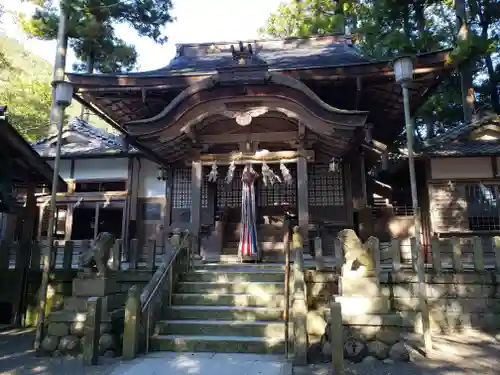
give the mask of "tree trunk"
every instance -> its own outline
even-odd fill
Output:
[[[493,109],[496,113],[500,114],[500,100],[498,90],[499,83],[496,77],[495,70],[493,66],[492,57],[491,59],[491,54],[485,55],[485,60],[489,77],[489,84],[490,96],[491,104]]]
[[[86,73],[91,75],[94,71],[95,62],[95,58],[93,52],[90,52],[88,57],[87,60],[87,68]],[[80,118],[84,121],[88,122],[89,120],[89,116],[90,114],[88,109],[83,105],[81,107],[81,113]]]
[[[473,62],[467,59],[460,68],[461,81],[462,101],[464,117],[464,123],[471,123],[474,110],[474,102],[475,102],[473,85],[472,66]],[[466,41],[469,37],[469,31],[465,0],[457,0],[455,1],[458,35],[458,41]]]

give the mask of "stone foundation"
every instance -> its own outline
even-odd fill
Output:
[[[68,321],[64,322],[60,321],[50,321],[47,327],[47,333],[41,344],[41,349],[43,354],[56,357],[65,355],[72,356],[80,356],[85,342],[83,327],[85,318],[82,314],[80,317],[75,317],[75,322]],[[111,322],[105,322],[100,324],[99,354],[106,357],[114,357],[121,354],[121,338],[116,329]]]
[[[121,292],[120,286],[113,278],[75,278],[73,282],[73,288],[72,297],[65,297],[63,310],[50,313],[47,319],[46,334],[41,344],[40,353],[45,355],[56,356],[68,355],[73,356],[80,356],[85,345],[84,326],[87,314],[87,302],[90,297],[100,297],[102,301],[101,323],[99,329],[99,354],[108,357],[113,357],[121,354],[124,312],[125,294]]]

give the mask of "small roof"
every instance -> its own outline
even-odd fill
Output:
[[[61,148],[61,156],[69,156],[111,154],[116,154],[131,151],[131,148],[127,146],[122,136],[113,134],[101,129],[78,117],[74,117],[70,119],[65,128],[62,137],[64,142]],[[51,134],[34,142],[33,147],[42,157],[55,157],[55,148],[54,143],[58,134]],[[70,141],[71,138],[78,138],[74,141]]]
[[[462,124],[455,127],[443,134],[433,138],[426,142],[424,153],[430,156],[439,156],[443,157],[458,156],[496,156],[500,155],[500,116],[492,114],[487,114],[469,124]],[[496,134],[498,137],[493,137],[488,134]]]
[[[36,152],[10,124],[6,118],[0,118],[0,127],[2,134],[2,146],[6,152],[14,158],[14,165],[13,169],[14,173],[12,177],[14,183],[22,183],[33,182],[43,184],[52,185],[53,173],[52,167],[43,160]],[[63,191],[67,189],[67,185],[60,176],[59,181],[58,191]]]

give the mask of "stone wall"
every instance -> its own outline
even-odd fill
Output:
[[[419,286],[417,274],[412,270],[381,272],[378,277],[364,278],[362,284],[358,283],[358,289],[346,287],[346,282],[338,273],[308,270],[308,313],[309,355],[312,362],[330,360],[331,350],[329,343],[329,303],[334,300],[342,305],[343,333],[345,346],[359,346],[350,353],[346,350],[344,354],[347,359],[355,361],[378,359],[388,362],[395,360],[409,360],[409,355],[403,337],[406,332],[422,333],[419,309]],[[493,272],[459,272],[451,271],[436,273],[429,272],[425,276],[432,334],[443,334],[470,329],[476,329],[496,332],[500,330],[500,275]],[[339,281],[342,285],[343,296],[339,294]]]
[[[77,278],[73,279],[69,295],[65,295],[57,305],[53,307],[48,315],[44,338],[41,344],[41,353],[46,355],[55,356],[68,355],[73,356],[81,354],[85,343],[84,328],[88,308],[87,303],[89,297],[101,297],[102,303],[102,315],[100,319],[98,351],[100,355],[109,357],[120,355],[124,321],[124,306],[128,290],[134,285],[145,286],[151,277],[151,272],[139,271],[111,271],[105,284],[100,283],[100,280],[84,280]]]

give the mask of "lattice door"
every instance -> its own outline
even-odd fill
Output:
[[[172,208],[177,209],[190,209],[192,205],[192,179],[191,168],[175,168],[173,174]],[[201,204],[202,208],[206,208],[208,205],[208,182],[204,175],[202,176],[201,199]]]
[[[184,209],[191,208],[192,203],[191,184],[192,181],[191,170],[190,168],[175,168],[173,174],[173,180],[172,203],[172,208],[179,209]]]
[[[343,175],[341,165],[338,172],[329,172],[329,166],[324,164],[308,164],[308,182],[309,192],[308,196],[309,206],[343,206],[345,202],[344,199]]]
[[[242,177],[243,167],[240,166],[236,168],[232,182],[226,185],[225,178],[227,170],[221,171],[217,180],[217,208],[220,209],[228,208],[241,207],[242,193],[242,183],[241,179]]]

